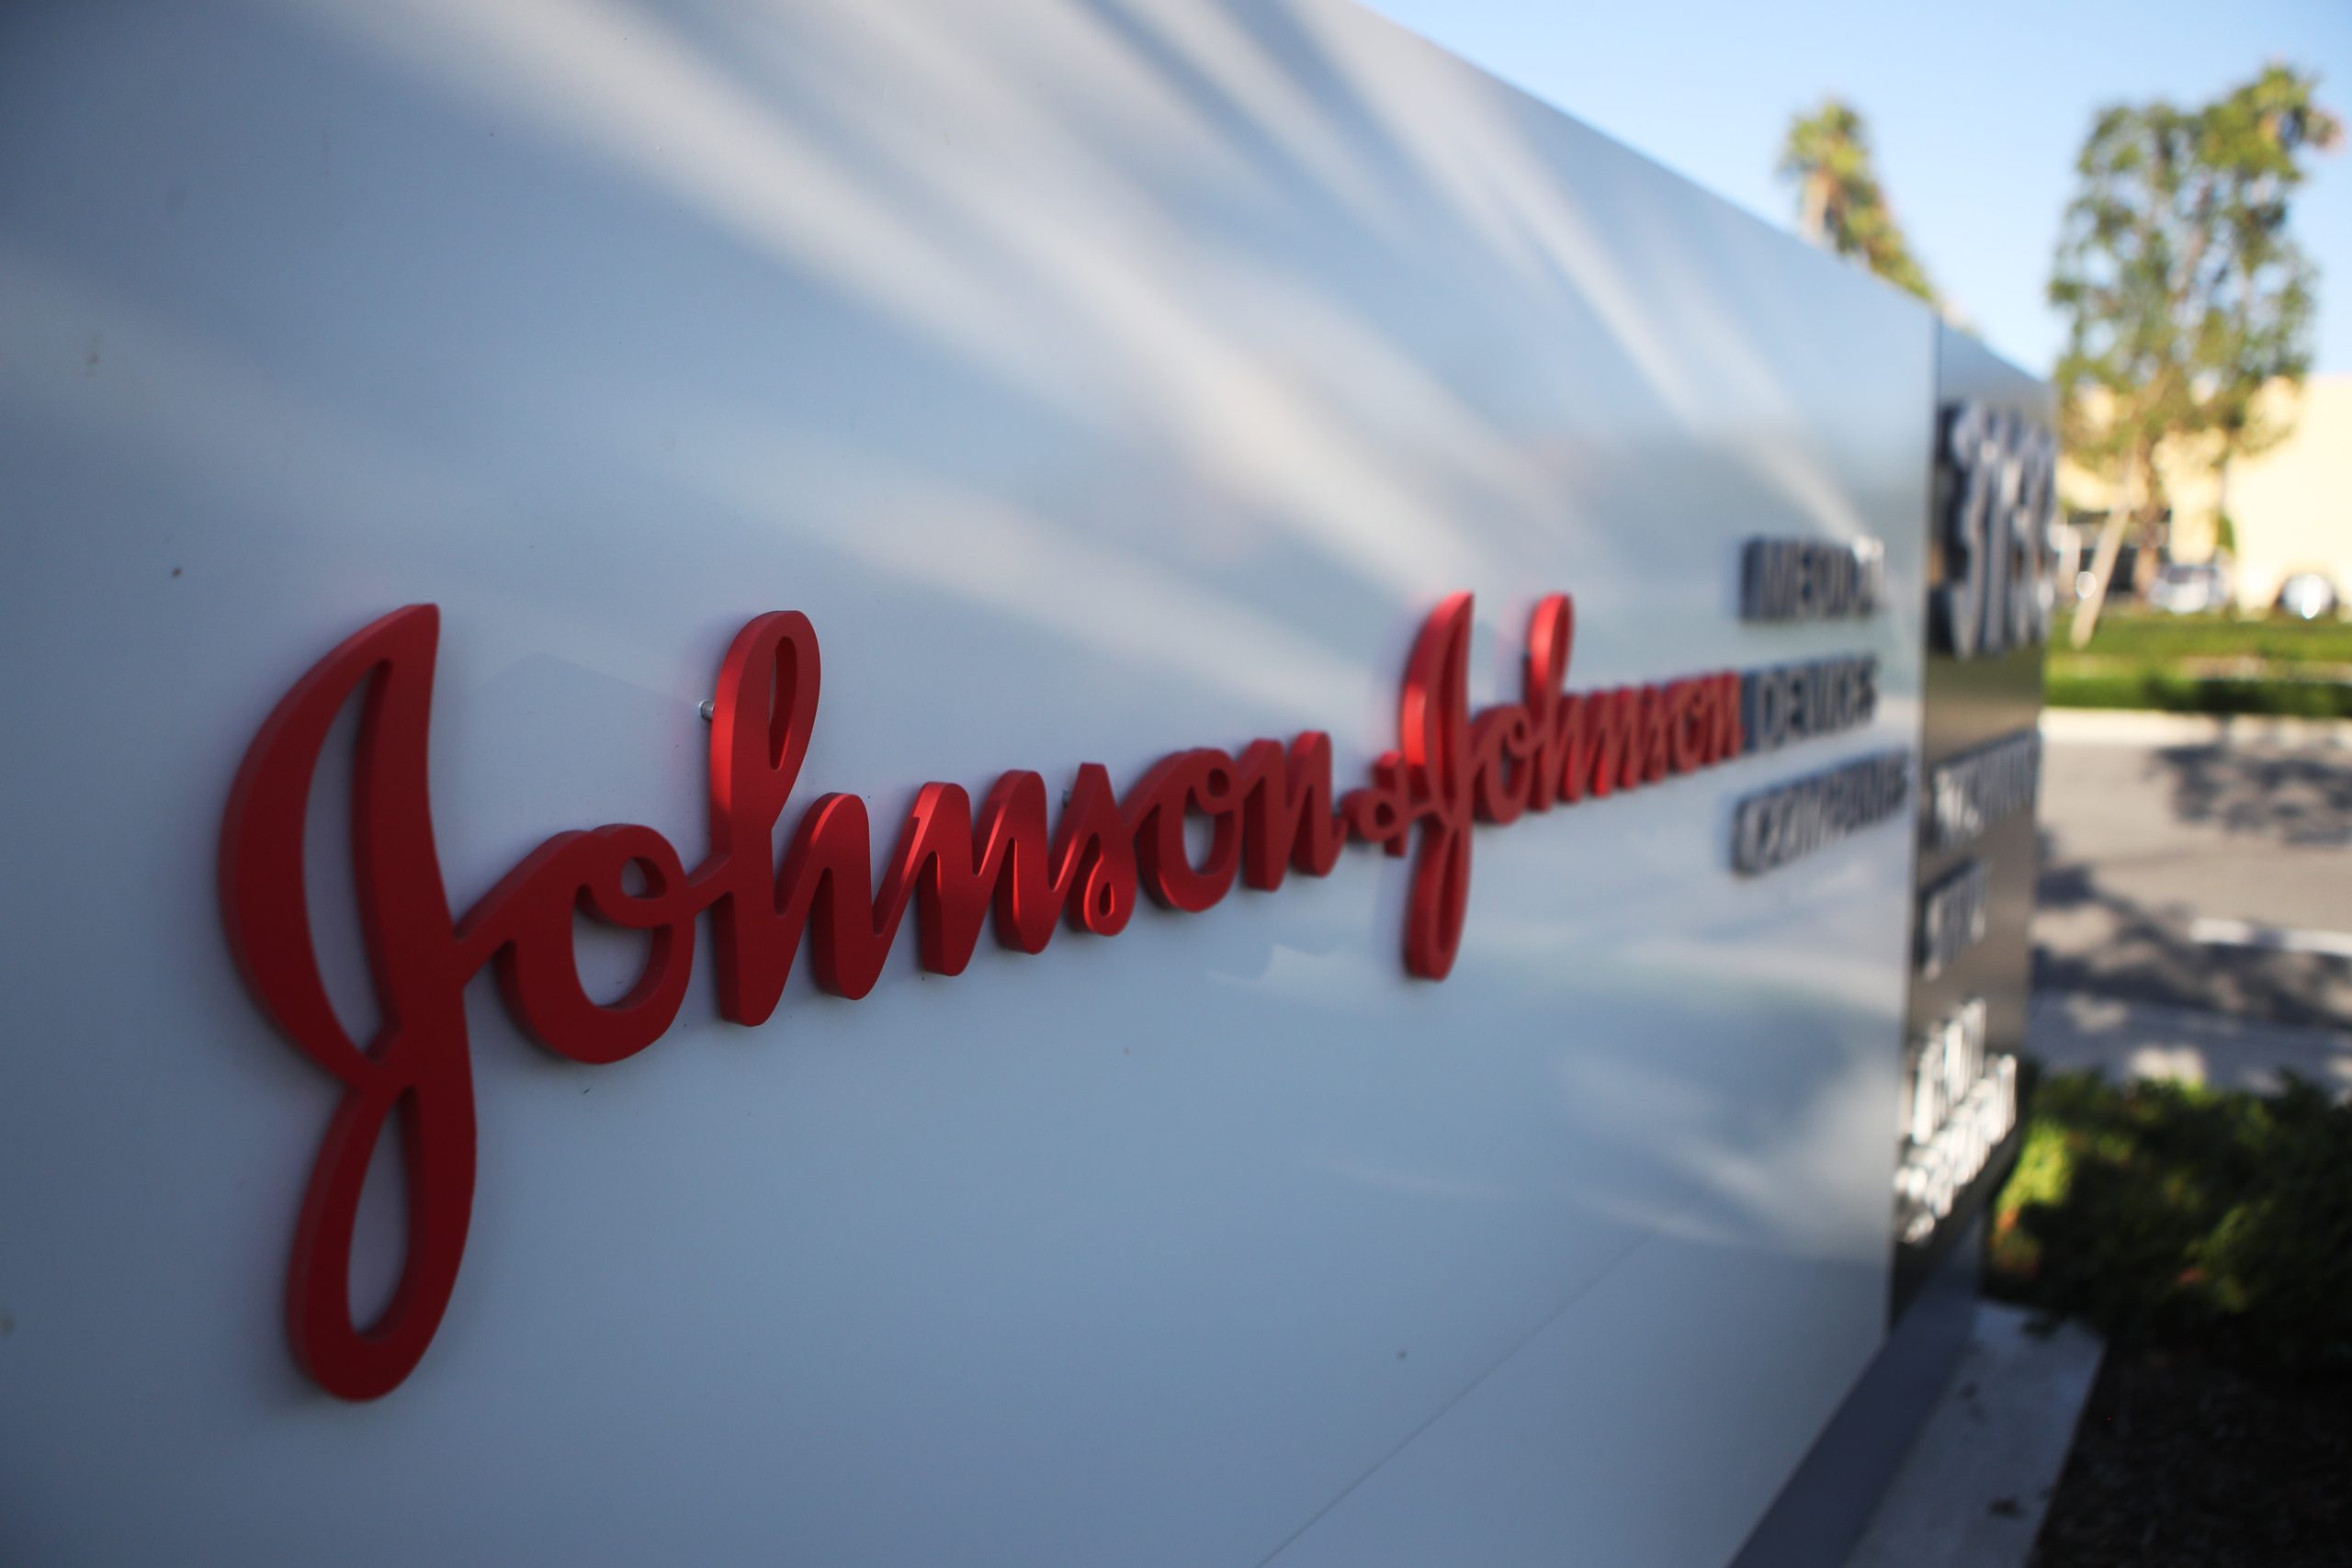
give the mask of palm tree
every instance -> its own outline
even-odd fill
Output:
[[[1876,175],[1866,126],[1859,111],[1835,96],[1825,98],[1816,112],[1793,118],[1778,164],[1779,175],[1798,186],[1800,231],[1807,240],[1839,255],[1859,258],[1872,272],[1932,305],[1939,304],[1938,294],[1912,254]]]

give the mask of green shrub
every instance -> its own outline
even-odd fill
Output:
[[[2154,710],[2192,713],[2263,715],[2327,718],[2352,717],[2352,682],[2307,680],[2188,676],[2162,668],[2052,657],[2045,678],[2045,702],[2052,707]]]
[[[2218,1091],[2169,1080],[2112,1086],[2092,1074],[2068,1074],[2033,1081],[2021,1155],[1995,1206],[1987,1241],[1987,1290],[1999,1297],[2083,1318],[2116,1343],[2189,1344],[2246,1369],[2335,1375],[2352,1372],[2352,1110],[2300,1080],[2275,1096]]]

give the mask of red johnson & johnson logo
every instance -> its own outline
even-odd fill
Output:
[[[957,784],[931,783],[915,794],[878,888],[870,885],[870,822],[857,795],[826,794],[806,806],[779,867],[770,847],[814,732],[820,699],[819,640],[805,615],[783,611],[753,618],[732,641],[718,675],[709,755],[708,851],[692,868],[666,839],[643,825],[559,832],[461,913],[451,908],[437,859],[425,761],[439,615],[428,604],[396,610],[344,642],[292,687],[255,736],[231,791],[219,858],[223,918],[236,962],[263,1010],[299,1048],[345,1086],[301,1204],[286,1289],[294,1357],[321,1387],[348,1399],[374,1398],[399,1385],[423,1357],[452,1294],[472,1212],[476,1132],[463,988],[489,965],[519,1029],[548,1050],[585,1064],[618,1062],[657,1041],[684,1004],[706,915],[719,1013],[743,1026],[768,1020],[804,947],[815,984],[849,998],[871,989],[911,908],[921,965],[943,976],[962,972],[989,923],[1002,945],[1037,953],[1063,923],[1107,938],[1127,926],[1141,891],[1171,910],[1205,911],[1236,884],[1272,892],[1289,872],[1326,875],[1349,840],[1414,855],[1403,953],[1412,975],[1444,978],[1462,938],[1476,821],[1498,823],[1714,764],[1743,751],[1743,705],[1795,685],[1727,671],[1580,695],[1563,692],[1575,623],[1567,596],[1543,599],[1532,617],[1521,700],[1470,712],[1466,682],[1472,599],[1456,593],[1427,619],[1405,672],[1397,750],[1372,764],[1367,784],[1334,798],[1331,742],[1324,733],[1171,754],[1119,794],[1102,765],[1083,764],[1059,813],[1036,772],[1006,772],[977,805]],[[338,711],[362,693],[352,818],[356,886],[383,1025],[371,1042],[353,1040],[332,1011],[311,935],[303,872],[304,821],[315,767]],[[396,1118],[407,1162],[407,1254],[394,1300],[372,1326],[353,1323],[347,1285],[356,1213],[372,1149]],[[572,951],[575,910],[652,937],[643,970],[624,998],[601,1005],[582,990]],[[1212,825],[1206,854],[1188,853],[1186,818]]]

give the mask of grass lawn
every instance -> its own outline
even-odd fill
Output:
[[[2060,616],[2052,628],[2045,665],[2045,698],[2051,706],[2352,717],[2352,623],[2238,620],[2222,615],[2178,615],[2122,610],[2103,616],[2088,647],[2078,651],[2070,645],[2071,615]]]
[[[2138,661],[2256,659],[2272,664],[2352,664],[2352,621],[2302,622],[2278,618],[2241,620],[2220,615],[2185,615],[2127,610],[2103,615],[2088,648],[2078,652],[2071,648],[2072,613],[2060,615],[2053,624],[2049,644],[2052,659],[2092,657]]]

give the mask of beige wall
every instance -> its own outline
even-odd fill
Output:
[[[2228,506],[2236,535],[2234,585],[2240,605],[2265,610],[2274,602],[2282,578],[2298,570],[2324,570],[2342,592],[2352,596],[2352,374],[2309,378],[2299,397],[2283,386],[2273,389],[2274,407],[2295,410],[2295,426],[2289,438],[2262,455],[2239,460],[2230,468]],[[2157,459],[2173,508],[2172,555],[2177,560],[2209,559],[2214,547],[2214,519],[2222,498],[2210,461],[2194,449],[2170,445]],[[2061,465],[2061,492],[2068,508],[2103,512],[2110,502],[2110,487],[2071,465]]]

